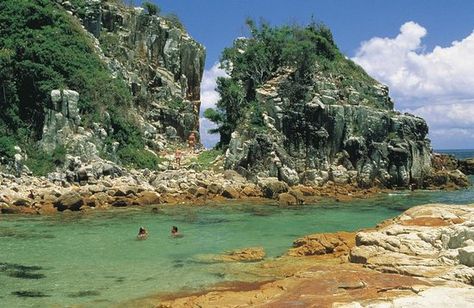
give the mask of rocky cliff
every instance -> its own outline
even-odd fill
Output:
[[[15,146],[20,146],[23,152],[22,161],[37,175],[44,175],[67,164],[69,154],[84,162],[98,161],[107,159],[130,167],[156,169],[161,160],[158,152],[183,142],[191,132],[199,133],[200,84],[205,60],[205,48],[191,38],[175,15],[160,16],[151,3],[147,9],[128,7],[122,1],[108,0],[57,0],[23,1],[7,0],[0,2],[0,104],[3,110],[0,117],[0,159],[9,171],[17,161]],[[27,169],[14,167],[16,175]]]
[[[231,135],[226,156],[226,167],[234,169],[250,177],[276,177],[290,184],[302,183],[319,185],[331,181],[341,184],[351,183],[364,187],[375,185],[390,187],[406,187],[412,184],[421,187],[431,172],[430,142],[427,138],[428,126],[423,119],[410,114],[394,111],[388,88],[366,75],[362,69],[340,54],[336,47],[330,43],[332,37],[322,30],[307,28],[294,30],[309,36],[308,44],[320,41],[327,42],[324,50],[316,43],[314,53],[320,52],[309,68],[304,62],[299,68],[295,64],[280,67],[272,71],[254,88],[255,94],[249,101],[252,107],[244,109],[245,115],[240,118]],[[233,65],[228,71],[233,80],[247,89],[248,80],[240,74],[242,57],[268,40],[267,29],[263,27],[264,39],[257,36],[243,44],[238,42],[233,45],[240,53],[229,59]],[[304,45],[290,37],[287,43],[281,44],[282,56],[297,44]],[[255,126],[256,113],[262,120]],[[285,34],[287,29],[273,31]],[[301,79],[303,68],[307,72]]]
[[[428,127],[424,120],[413,115],[396,112],[387,106],[377,107],[366,105],[337,80],[343,76],[326,77],[320,76],[328,90],[315,91],[311,100],[300,102],[297,106],[286,104],[280,93],[281,75],[265,84],[257,90],[258,103],[262,105],[265,131],[255,134],[247,135],[245,127],[249,124],[244,122],[233,134],[226,157],[226,163],[229,168],[242,169],[258,175],[278,177],[291,185],[301,182],[318,184],[330,180],[342,184],[354,182],[367,187],[378,181],[386,186],[407,186],[411,183],[422,185],[424,179],[430,172],[431,165],[430,154],[430,143],[427,139]],[[387,88],[381,84],[367,85],[372,88],[375,95],[371,99],[380,102],[390,102]]]
[[[162,150],[169,141],[183,140],[192,132],[199,133],[200,84],[204,68],[205,54],[204,47],[191,38],[178,21],[155,15],[151,15],[142,8],[127,7],[114,1],[87,0],[81,1],[58,1],[58,3],[76,17],[93,38],[95,50],[114,77],[122,79],[126,82],[133,97],[133,101],[129,111],[137,116],[147,144],[152,150]],[[51,130],[47,126],[43,130]],[[50,125],[46,120],[46,126]]]

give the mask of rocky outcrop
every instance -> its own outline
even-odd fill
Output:
[[[465,174],[470,175],[474,175],[474,158],[469,158],[467,159],[462,159],[458,161],[460,171],[461,171]]]
[[[474,285],[474,207],[469,206],[429,205],[415,207],[408,210],[403,214],[379,229],[374,231],[359,232],[356,237],[356,246],[351,251],[350,258],[352,262],[364,264],[368,267],[382,271],[422,277],[439,278],[449,280],[455,280]]]
[[[355,233],[343,232],[339,232],[335,233],[321,233],[309,235],[294,241],[293,248],[286,253],[290,256],[308,256],[315,255],[334,254],[335,256],[348,255],[351,248],[355,246]]]
[[[226,167],[248,174],[266,177],[277,177],[291,185],[302,183],[317,185],[330,181],[340,184],[350,183],[365,187],[381,185],[387,187],[406,187],[412,184],[421,187],[431,171],[430,143],[427,138],[428,126],[423,119],[407,113],[403,114],[393,110],[393,104],[388,94],[388,88],[376,82],[361,81],[316,69],[313,87],[305,101],[290,102],[284,89],[284,85],[291,77],[292,72],[282,71],[278,75],[256,89],[256,100],[262,110],[264,127],[253,129],[252,122],[246,116],[233,133],[226,156]],[[355,86],[360,88],[357,92]]]
[[[84,26],[84,35],[88,36],[94,44],[93,49],[108,69],[112,77],[122,79],[128,84],[133,99],[128,107],[128,117],[140,125],[139,129],[144,140],[150,151],[162,151],[171,143],[183,142],[193,131],[199,139],[200,84],[204,68],[205,50],[203,46],[191,38],[178,21],[167,17],[150,15],[142,8],[130,8],[116,1],[89,0],[72,2],[60,0],[55,0]],[[114,157],[118,146],[126,146],[113,142],[105,142],[106,138],[114,133],[109,113],[105,110],[101,115],[101,120],[94,123],[83,123],[78,104],[81,93],[76,89],[57,90],[51,91],[51,102],[45,109],[45,118],[40,145],[47,153],[51,153],[59,147],[64,147],[68,154],[78,158],[85,163],[99,160],[99,156]]]
[[[474,287],[462,282],[473,283],[469,278],[472,273],[472,236],[474,217],[473,206],[428,205],[412,208],[393,220],[385,222],[378,229],[359,232],[355,240],[355,233],[316,234],[307,236],[295,241],[294,248],[290,249],[286,256],[253,264],[246,264],[245,271],[266,280],[270,277],[280,277],[269,282],[253,283],[239,283],[215,286],[208,292],[161,298],[157,307],[190,307],[194,306],[231,307],[286,307],[290,306],[313,307],[441,307],[449,306],[464,307],[472,306]],[[358,256],[354,261],[360,262],[363,249],[368,261],[362,266],[358,263],[348,263],[346,257],[356,240],[358,246],[352,248],[351,258]],[[157,298],[151,298],[151,303],[157,303]],[[385,258],[385,262],[377,263]]]
[[[81,20],[85,28],[96,37],[97,47],[102,58],[109,68],[113,75],[126,80],[137,103],[138,114],[147,123],[142,126],[146,133],[149,145],[154,148],[162,148],[168,139],[179,138],[186,139],[190,132],[199,133],[200,85],[204,68],[205,56],[205,50],[203,46],[192,39],[186,31],[171,19],[164,16],[149,15],[143,8],[129,8],[112,1],[87,0],[84,8],[76,14]],[[175,130],[175,134],[167,135],[171,128]]]
[[[51,153],[59,147],[63,147],[72,155],[79,156],[81,160],[86,161],[94,159],[99,159],[98,155],[100,150],[107,151],[104,147],[104,142],[108,135],[109,128],[105,125],[107,121],[103,123],[93,123],[93,129],[85,129],[81,124],[81,118],[78,106],[79,96],[78,92],[71,90],[53,90],[51,93],[51,107],[45,109],[45,119],[40,144],[45,152]]]
[[[470,181],[466,175],[463,171],[470,171],[463,168],[462,161],[457,159],[452,155],[434,153],[431,155],[432,163],[432,168],[431,173],[427,176],[424,185],[426,187],[446,189],[451,189],[461,187],[466,187],[470,185]]]

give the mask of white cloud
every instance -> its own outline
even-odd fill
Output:
[[[201,85],[201,115],[205,109],[209,108],[213,108],[219,99],[219,95],[215,89],[217,85],[216,81],[218,77],[223,77],[227,76],[224,70],[220,69],[218,63],[216,63],[208,70],[204,70],[203,77]]]
[[[464,103],[457,103],[438,105],[427,105],[413,109],[407,109],[406,111],[419,115],[433,125],[439,128],[450,128],[454,126],[461,128],[470,128],[474,129],[474,102],[468,102]]]
[[[370,75],[389,86],[397,108],[422,116],[426,119],[430,127],[430,134],[436,147],[452,147],[453,142],[452,138],[460,138],[469,136],[471,144],[464,143],[462,147],[474,147],[474,138],[472,134],[474,127],[474,32],[460,41],[454,41],[450,46],[444,47],[437,46],[430,52],[422,45],[422,38],[427,35],[427,30],[415,22],[411,21],[402,25],[399,34],[394,38],[385,38],[375,37],[362,43],[353,60],[364,68]]]
[[[219,140],[219,134],[214,134],[212,135],[208,133],[208,130],[216,127],[213,123],[206,119],[202,116],[203,112],[208,108],[214,108],[219,99],[219,95],[215,89],[217,85],[216,81],[218,77],[223,77],[227,76],[224,70],[220,69],[218,63],[215,63],[209,70],[205,70],[203,74],[203,79],[201,85],[201,99],[200,122],[200,128],[201,140],[205,147],[208,148],[213,147]]]
[[[212,148],[218,141],[219,143],[220,138],[219,134],[210,134],[209,135],[208,130],[216,127],[214,123],[203,117],[201,117],[200,120],[200,127],[201,141],[205,148]]]

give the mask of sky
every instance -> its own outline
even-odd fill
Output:
[[[313,18],[329,26],[340,51],[363,67],[372,76],[379,81],[388,85],[397,110],[421,116],[427,121],[430,128],[429,136],[435,149],[451,149],[474,148],[474,0],[399,0],[395,1],[369,0],[219,0],[151,0],[161,8],[162,14],[176,13],[192,37],[205,46],[207,52],[206,65],[201,90],[202,110],[215,104],[219,98],[214,90],[216,77],[225,75],[218,67],[219,56],[224,48],[231,45],[234,38],[248,35],[244,22],[246,18],[262,19],[275,26],[287,23],[306,24]],[[201,119],[202,142],[208,147],[218,141],[218,135],[211,136],[205,132],[211,125],[207,120]],[[140,1],[135,0],[135,5],[140,5]]]

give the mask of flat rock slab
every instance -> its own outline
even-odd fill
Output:
[[[292,307],[331,307],[336,303],[348,303],[358,300],[367,300],[377,298],[382,295],[387,298],[403,295],[413,294],[419,290],[429,287],[429,283],[416,278],[394,274],[381,273],[362,268],[360,265],[350,264],[341,264],[337,265],[319,265],[297,273],[291,277],[261,285],[254,285],[254,289],[248,290],[244,288],[238,290],[234,289],[213,291],[202,294],[197,294],[161,302],[157,307]]]

